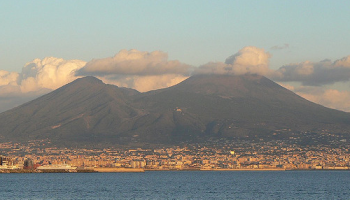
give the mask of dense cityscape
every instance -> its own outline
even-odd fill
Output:
[[[346,139],[338,138],[334,135],[320,134],[316,135],[308,134],[308,137],[316,141],[326,137],[334,138],[327,144],[301,145],[297,143],[298,137],[293,137],[289,140],[273,140],[268,142],[241,140],[235,142],[224,140],[202,144],[185,145],[159,148],[112,148],[98,149],[78,148],[74,149],[51,147],[49,140],[43,140],[31,141],[25,144],[15,143],[0,143],[1,155],[0,164],[0,172],[24,171],[37,172],[45,171],[45,169],[60,169],[64,171],[76,172],[77,169],[102,172],[123,171],[170,170],[323,170],[346,170],[350,169],[350,147]]]

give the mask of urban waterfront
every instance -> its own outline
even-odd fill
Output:
[[[348,199],[350,195],[350,171],[344,171],[239,171],[159,171],[157,172],[133,173],[70,173],[62,174],[58,173],[32,174],[0,174],[0,199]]]
[[[350,145],[348,140],[329,134],[305,134],[301,136],[291,133],[293,137],[287,140],[272,140],[267,142],[261,141],[247,141],[243,140],[231,141],[222,140],[224,141],[211,142],[207,144],[189,144],[181,146],[175,146],[148,148],[124,148],[118,147],[87,149],[89,148],[60,148],[52,146],[49,141],[42,140],[32,141],[23,144],[19,143],[0,143],[0,172],[13,172],[13,169],[22,170],[32,170],[29,172],[37,172],[34,170],[47,169],[66,169],[71,172],[84,170],[103,169],[98,171],[131,170],[138,169],[147,171],[148,170],[350,170]],[[328,144],[317,143],[312,145],[303,145],[299,144],[302,137],[307,137],[306,139],[314,141],[329,141]]]

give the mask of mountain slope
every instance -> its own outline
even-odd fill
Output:
[[[57,144],[68,146],[74,145],[117,144],[143,144],[147,143],[164,144],[177,144],[183,142],[203,142],[210,138],[228,138],[256,136],[262,138],[269,136],[277,129],[291,129],[297,131],[310,131],[317,132],[326,129],[330,132],[349,134],[350,126],[350,113],[343,112],[327,108],[308,101],[262,76],[251,75],[239,76],[217,75],[196,75],[174,86],[145,93],[140,93],[134,90],[105,84],[93,77],[87,77],[79,79],[37,99],[9,111],[0,114],[0,136],[2,140],[23,141],[48,138]]]
[[[301,123],[307,124],[311,122],[326,123],[349,123],[349,113],[333,110],[308,101],[268,79],[262,76],[255,76],[251,75],[241,76],[215,75],[202,75],[191,77],[175,86],[161,90],[149,92],[143,95],[138,101],[145,104],[152,110],[156,111],[160,111],[167,108],[179,107],[193,113],[197,113],[204,119],[210,120],[219,118],[259,122],[260,121],[276,121],[279,123],[285,123],[284,120],[292,120]]]
[[[63,140],[91,141],[98,140],[101,135],[106,135],[114,133],[123,129],[122,122],[137,115],[138,111],[129,105],[129,89],[125,89],[110,85],[106,85],[96,78],[92,77],[87,77],[77,80],[50,93],[30,102],[6,112],[0,115],[1,127],[1,131],[3,137],[13,139],[22,139],[24,140],[49,138],[55,140]]]
[[[195,140],[199,140],[206,137],[226,138],[239,137],[247,137],[253,135],[263,138],[277,129],[291,129],[297,131],[311,131],[320,132],[325,129],[331,132],[340,133],[348,133],[350,121],[350,114],[324,107],[306,100],[266,78],[261,76],[248,75],[244,76],[212,75],[198,75],[190,78],[172,87],[160,90],[153,91],[139,95],[135,102],[140,107],[147,108],[152,113],[162,113],[167,116],[167,124],[177,124],[171,130],[170,138],[181,141],[185,138]],[[179,117],[170,118],[170,114],[164,113],[171,113],[175,116],[181,113],[181,118],[186,118],[186,123],[179,123]],[[160,131],[169,134],[170,131],[166,129]]]

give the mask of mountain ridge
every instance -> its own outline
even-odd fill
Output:
[[[349,135],[350,113],[330,109],[306,100],[263,76],[253,75],[234,76],[224,75],[195,75],[172,87],[141,93],[135,90],[106,84],[94,77],[86,77],[78,79],[52,92],[20,106],[0,114],[0,139],[7,141],[24,141],[49,138],[53,143],[64,146],[104,144],[108,145],[119,144],[127,145],[132,143],[139,144],[149,143],[160,144],[177,144],[185,142],[202,142],[212,138],[229,138],[257,136],[263,138],[269,137],[277,129],[285,128],[297,131],[316,131],[326,130]]]

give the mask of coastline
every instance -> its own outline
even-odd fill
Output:
[[[121,172],[136,172],[141,173],[139,172],[144,172],[146,171],[142,168],[94,168],[94,171],[97,172],[102,173],[100,172],[105,173],[113,173],[118,172],[116,173]]]
[[[2,170],[0,170],[0,174],[3,173],[58,173],[141,173],[155,171],[153,172],[159,171],[163,171],[161,172],[168,171],[201,171],[205,172],[214,171],[350,171],[349,169],[292,169],[276,168],[254,169],[245,168],[237,169],[182,169],[154,169],[132,168],[106,168],[100,167],[98,168],[89,169],[67,170],[37,170],[31,169],[33,170],[24,169]]]
[[[286,171],[286,169],[282,168],[270,168],[262,169],[264,168],[258,169],[260,168],[254,169],[246,168],[242,168],[240,169],[200,169],[200,171]]]

